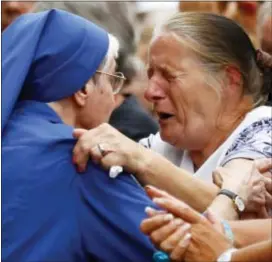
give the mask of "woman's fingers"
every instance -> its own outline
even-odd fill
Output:
[[[262,159],[259,159],[254,161],[256,165],[256,166],[260,173],[263,173],[271,171],[272,167],[272,158],[266,158]]]
[[[199,220],[204,220],[205,218],[193,209],[183,202],[176,199],[175,198],[171,199],[164,197],[160,197],[162,198],[155,198],[154,197],[153,202],[163,209],[167,210],[168,212],[172,214],[176,217],[178,217],[191,224],[197,223],[201,221]]]
[[[267,175],[263,177],[263,181],[264,181],[267,192],[269,192],[272,196],[272,176],[267,174]]]
[[[99,160],[100,153],[98,148],[96,144],[93,144],[93,140],[91,139],[93,135],[93,130],[90,130],[85,132],[81,129],[75,129],[73,134],[75,138],[79,138],[73,150],[73,163],[77,165],[78,166],[78,170],[81,172],[85,171],[87,163],[90,157],[92,157],[95,162],[98,162]]]
[[[148,196],[152,199],[156,197],[164,197],[173,199],[173,197],[166,192],[155,187],[150,185],[146,185],[148,186],[145,186],[145,190]]]
[[[164,251],[169,252],[174,248],[174,247],[170,245],[170,243],[163,245],[161,244],[175,233],[184,222],[181,219],[177,218],[176,218],[174,219],[165,225],[161,227],[156,230],[152,231],[150,235],[149,234],[150,239],[154,245]]]
[[[216,229],[218,232],[223,233],[224,230],[222,225],[221,221],[212,210],[208,208],[204,213],[205,214],[203,214],[212,225],[214,229]]]
[[[183,237],[185,238],[180,239],[177,245],[171,253],[170,256],[171,261],[178,262],[184,261],[184,255],[186,250],[190,243],[191,238],[191,234],[189,233],[188,233]]]
[[[167,224],[171,221],[174,220],[174,216],[171,214],[160,214],[153,217],[149,218],[143,220],[140,226],[141,231],[145,234],[149,235],[150,234],[157,229],[158,229]]]
[[[223,179],[221,175],[219,170],[217,169],[215,170],[214,170],[212,174],[213,178],[213,183],[219,187],[220,188],[222,187]]]
[[[270,195],[267,191],[265,195],[266,202],[266,206],[267,208],[271,208],[272,210],[272,198],[271,193]]]
[[[262,219],[269,218],[270,217],[265,207],[262,207],[257,214],[257,218]]]
[[[77,150],[77,152],[74,152],[73,157],[73,163],[77,165],[77,168],[79,172],[84,172],[86,169],[89,158],[91,158],[94,163],[98,164],[103,156],[102,156],[100,151],[98,147],[96,146],[92,148],[88,148],[87,146],[85,147],[79,147]],[[77,142],[80,143],[80,142],[81,141]]]
[[[177,230],[172,233],[172,234],[165,238],[165,240],[160,243],[160,249],[168,253],[171,253],[177,245],[178,245],[179,241],[183,239],[186,233],[188,233],[191,227],[191,225],[187,223],[185,223],[177,228]]]
[[[153,208],[148,206],[148,207],[145,208],[145,212],[148,216],[149,217],[153,217],[160,214],[166,214],[167,212],[163,210],[157,210]]]
[[[77,129],[74,129],[73,133],[73,137],[77,139],[78,139],[89,130],[79,128],[75,128]]]

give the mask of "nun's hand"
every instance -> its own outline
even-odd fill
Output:
[[[105,169],[109,169],[112,166],[122,166],[126,171],[133,172],[137,172],[143,162],[144,154],[145,148],[138,144],[133,141],[122,134],[117,130],[108,124],[103,124],[91,130],[77,129],[74,130],[73,135],[78,141],[75,146],[73,152],[73,163],[77,165],[79,172],[84,172],[86,169],[87,163],[90,157],[95,163],[100,163]]]

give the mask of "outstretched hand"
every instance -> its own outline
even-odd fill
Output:
[[[150,239],[155,246],[168,254],[172,261],[215,261],[217,257],[227,249],[231,247],[229,240],[222,234],[223,228],[219,219],[218,219],[209,211],[202,215],[183,202],[175,198],[167,193],[152,186],[147,186],[146,191],[148,195],[162,210],[159,211],[149,207],[146,208],[146,212],[148,216],[141,224],[141,229],[143,233],[150,237]]]

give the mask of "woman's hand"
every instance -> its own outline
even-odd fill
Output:
[[[124,167],[127,171],[136,173],[141,167],[143,163],[144,155],[145,148],[131,140],[122,134],[114,128],[108,124],[103,124],[95,128],[90,130],[78,129],[74,129],[73,136],[78,139],[73,151],[73,161],[78,167],[78,171],[81,172],[85,171],[87,163],[90,157],[95,163],[100,163],[104,168],[108,169],[112,166],[120,166]]]
[[[250,174],[246,178],[241,181],[237,181],[237,177],[230,173],[227,168],[223,168],[221,167],[216,169],[213,174],[213,179],[215,184],[223,189],[227,189],[239,195],[245,202],[246,209],[245,210],[245,214],[254,213],[260,218],[264,218],[269,217],[267,211],[266,207],[268,207],[271,202],[271,192],[267,191],[270,189],[271,183],[269,176],[269,174],[271,178],[271,174],[267,173],[263,173],[271,168],[271,164],[267,159],[259,160],[253,164]]]
[[[158,211],[148,207],[146,211],[148,218],[144,220],[141,225],[142,232],[149,236],[154,245],[165,252],[168,253],[172,261],[215,261],[219,255],[232,246],[222,233],[223,229],[221,223],[208,211],[205,216],[201,215],[186,204],[178,200],[165,192],[149,186],[146,188],[146,192],[155,203],[165,210],[163,211]]]
[[[266,207],[272,209],[272,158],[266,158],[264,159],[260,159],[255,161],[256,166],[258,170],[262,175],[264,180],[266,191]]]

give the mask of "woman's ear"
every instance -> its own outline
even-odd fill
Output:
[[[123,103],[125,99],[125,95],[121,94],[117,94],[114,96],[115,104],[115,109],[119,107]]]
[[[92,87],[91,83],[89,83],[87,84],[73,95],[74,100],[76,104],[80,107],[84,107],[86,104],[88,98],[90,94],[93,87]]]
[[[227,66],[225,70],[226,70],[226,74],[228,90],[232,93],[237,93],[237,88],[241,88],[243,84],[243,81],[241,73],[238,68],[237,68],[233,66]]]

